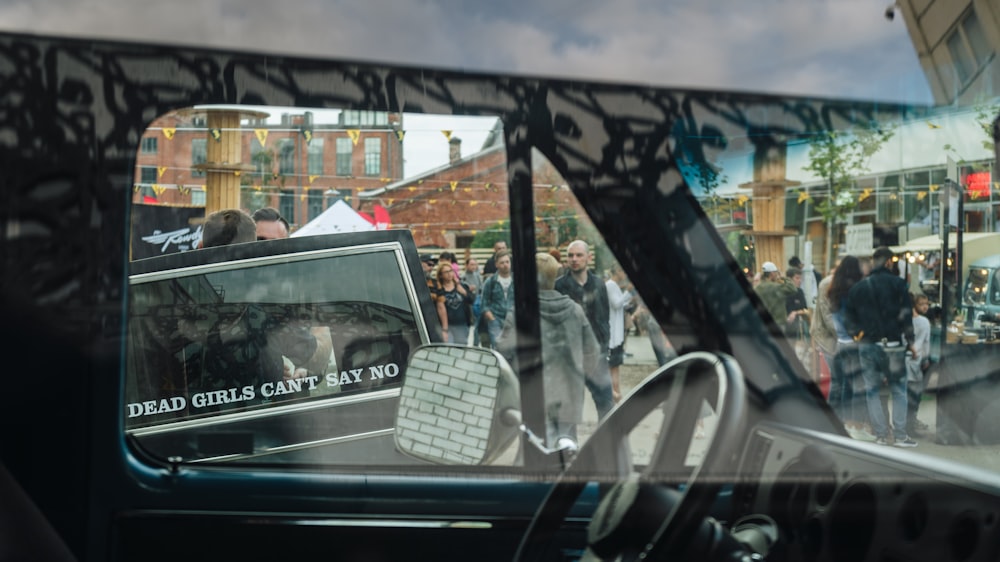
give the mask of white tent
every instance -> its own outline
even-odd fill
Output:
[[[294,237],[350,232],[359,232],[375,230],[375,226],[356,212],[342,200],[339,200],[314,219],[303,226],[289,236]]]

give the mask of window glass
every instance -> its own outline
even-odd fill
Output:
[[[207,140],[203,138],[199,139],[191,139],[191,177],[205,177],[205,170],[198,167],[207,163]]]
[[[202,462],[399,466],[417,462],[394,447],[395,408],[411,351],[435,338],[463,346],[490,346],[486,332],[479,334],[476,299],[483,293],[483,267],[492,262],[494,239],[510,239],[506,156],[496,117],[457,117],[364,111],[349,115],[329,109],[206,106],[163,115],[149,130],[176,129],[170,141],[193,150],[160,151],[135,169],[137,188],[133,210],[132,270],[127,348],[126,401],[122,409],[127,431],[146,450],[160,457]],[[248,229],[249,242],[196,250],[209,237],[206,216],[219,209],[219,199],[249,215],[269,207],[288,223],[291,239],[256,241],[258,233]],[[368,176],[355,178],[350,173],[355,140],[362,142]],[[516,446],[492,463],[510,466],[521,461]],[[465,140],[466,156],[456,161],[449,159]],[[213,163],[215,146],[228,160]],[[433,259],[421,271],[421,253]],[[445,257],[456,263],[457,276]]]
[[[140,149],[142,153],[147,154],[155,154],[157,151],[157,137],[144,137],[141,142]]]
[[[309,176],[318,175],[324,174],[324,139],[320,138],[312,138],[307,144],[308,156],[307,168]]]
[[[342,137],[336,139],[336,174],[342,176],[349,176],[352,172],[352,165],[351,161],[352,157],[353,143],[350,138]]]
[[[382,140],[379,138],[366,138],[364,144],[364,163],[365,175],[370,176],[379,176],[382,172]]]

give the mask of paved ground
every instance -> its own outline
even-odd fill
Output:
[[[933,393],[924,396],[918,417],[933,429],[923,435],[912,436],[918,443],[918,447],[910,450],[915,453],[951,460],[988,469],[992,471],[1000,471],[1000,446],[973,447],[969,446],[946,446],[935,443],[933,430],[936,420],[936,404]],[[657,369],[656,361],[647,337],[631,335],[626,340],[626,355],[625,364],[620,368],[621,388],[623,396]],[[658,414],[652,414],[649,418],[643,422],[630,439],[634,460],[641,461],[647,457],[656,441],[661,419]],[[597,417],[592,401],[588,396],[585,402],[584,421],[580,428],[580,438],[584,439],[591,434],[596,425]],[[695,460],[699,454],[698,445],[700,440],[696,440],[689,454],[690,460]],[[706,418],[705,431],[710,432],[714,426],[712,417]]]

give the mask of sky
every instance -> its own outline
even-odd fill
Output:
[[[929,104],[933,99],[901,17],[888,21],[884,16],[887,0],[511,0],[502,3],[460,0],[71,0],[0,0],[0,30],[237,48],[258,51],[441,68],[682,87],[707,88]],[[443,122],[408,126],[407,136],[425,128],[443,148],[425,145],[426,155],[407,154],[407,176],[447,161],[447,142],[439,130],[463,125]],[[458,132],[465,156],[479,146],[471,132]],[[468,129],[484,128],[479,122]]]

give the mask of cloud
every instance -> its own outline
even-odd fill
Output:
[[[0,3],[0,26],[11,30],[226,47],[315,56],[464,69],[676,86],[919,102],[928,103],[932,98],[902,21],[886,22],[881,5],[868,0],[762,0],[751,2],[732,0],[658,2],[651,0],[513,0],[503,3],[482,3],[469,0],[429,0],[391,1],[304,0],[292,3],[272,0],[81,0],[8,1]]]

